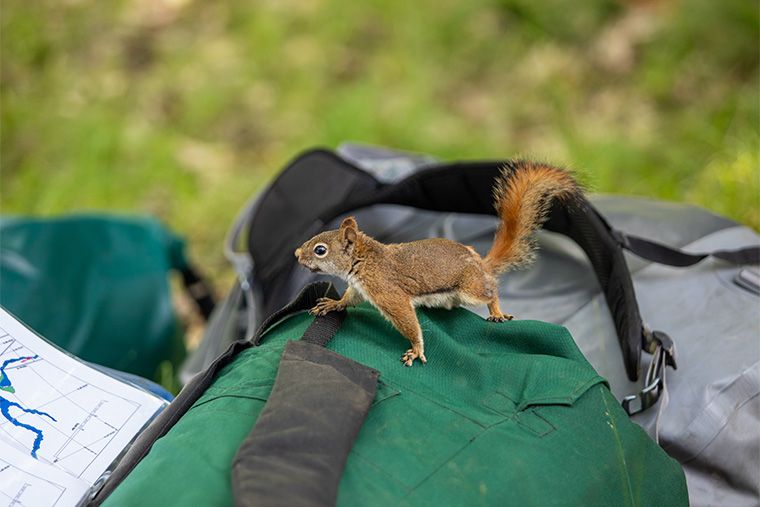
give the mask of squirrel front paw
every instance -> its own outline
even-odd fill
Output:
[[[309,310],[309,313],[316,316],[323,316],[330,312],[343,310],[345,307],[339,301],[327,298],[319,298],[315,306]]]

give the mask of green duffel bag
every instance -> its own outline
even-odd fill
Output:
[[[367,302],[343,312],[315,318],[302,311],[322,296],[336,297],[331,286],[323,283],[307,287],[297,300],[267,320],[251,342],[237,342],[207,370],[197,375],[135,443],[92,503],[117,506],[176,505],[329,505],[356,506],[421,505],[504,505],[663,506],[688,504],[684,475],[678,463],[666,455],[624,412],[603,380],[588,363],[565,328],[538,321],[489,322],[467,310],[419,309],[418,314],[426,340],[427,364],[406,368],[398,360],[408,344]]]
[[[169,274],[173,269],[179,273],[203,317],[207,318],[214,306],[211,291],[187,259],[183,240],[153,218],[110,215],[79,214],[53,218],[9,217],[0,218],[0,304],[48,340],[84,360],[149,378],[156,378],[162,361],[179,364],[184,354],[183,331],[172,304]]]

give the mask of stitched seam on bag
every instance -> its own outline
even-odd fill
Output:
[[[551,397],[539,398],[524,401],[517,406],[517,412],[523,411],[534,405],[553,405],[557,404],[566,405],[571,405],[575,403],[579,397],[596,385],[605,382],[603,378],[597,375],[596,375],[588,381],[582,384],[568,395]]]
[[[416,490],[424,485],[424,483],[432,477],[443,467],[453,460],[459,454],[488,430],[494,427],[502,424],[506,422],[512,422],[529,431],[534,435],[541,438],[557,430],[555,426],[541,415],[534,411],[523,410],[514,414],[510,417],[490,425],[473,437],[459,449],[453,453],[450,457],[446,458],[438,467],[414,486],[406,495],[407,498]],[[545,421],[552,429],[547,432],[542,434],[538,433],[519,421],[518,416],[521,413],[529,413]],[[630,479],[626,474],[626,479],[629,492],[632,499],[632,493]],[[620,440],[616,431],[616,442],[620,447]],[[593,385],[583,392],[593,387]],[[623,455],[623,462],[625,460]]]
[[[432,477],[445,466],[454,459],[469,446],[470,446],[475,439],[479,436],[483,434],[484,431],[481,431],[474,437],[470,439],[452,454],[447,458],[443,460],[437,467],[426,476],[417,483],[408,493],[406,497],[410,496],[427,481]]]
[[[354,448],[351,451],[349,455],[349,459],[357,459],[364,463],[383,475],[386,478],[394,482],[397,487],[403,490],[407,493],[411,492],[411,488],[400,481],[394,476],[388,473],[386,470],[364,456]]]
[[[622,464],[623,472],[620,474],[624,477],[627,488],[628,496],[626,499],[626,505],[633,505],[634,494],[629,473],[629,468],[626,461],[625,450],[621,441],[620,435],[610,413],[611,409],[603,392],[602,391],[601,398],[605,408],[605,412],[607,416],[607,423],[614,434],[615,443],[614,443],[618,451],[619,460]]]
[[[204,394],[205,395],[209,393],[219,393],[221,394],[232,393],[243,390],[257,388],[270,387],[274,385],[274,379],[269,378],[260,382],[252,381],[254,382],[246,382],[232,386],[212,386],[207,389]]]
[[[710,445],[726,428],[731,421],[734,416],[736,416],[740,409],[744,407],[748,403],[759,395],[754,395],[747,399],[741,404],[737,406],[735,411],[733,411],[727,419],[725,423],[720,429],[705,445],[698,453],[693,456],[688,458],[680,463],[683,465],[699,458],[702,454]],[[667,450],[666,448],[663,449]]]
[[[437,401],[413,389],[404,386],[403,390],[398,388],[399,394],[403,394],[405,390],[439,407],[473,423],[477,425],[481,428],[485,428],[489,425],[473,418]],[[392,385],[390,382],[386,381],[386,385]],[[442,398],[446,399],[442,394]]]
[[[531,433],[541,438],[556,431],[556,427],[549,421],[538,413],[534,408],[530,410],[526,410],[516,413],[514,418],[512,418],[514,422]],[[528,420],[523,419],[518,414],[524,414],[524,417],[535,417],[543,421],[551,429],[541,432],[531,426]]]
[[[387,383],[378,380],[378,388],[376,392],[376,395],[379,399],[373,401],[370,407],[374,407],[387,400],[399,396],[401,393],[397,390],[390,387]],[[383,396],[379,396],[382,390],[384,394]]]
[[[196,408],[217,400],[225,398],[229,398],[250,399],[265,402],[269,399],[260,396],[244,395],[236,395],[226,394],[228,395],[223,395],[211,397],[208,399],[196,402],[192,407],[190,407],[186,413]]]

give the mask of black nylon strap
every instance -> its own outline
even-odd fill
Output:
[[[633,381],[638,380],[644,329],[637,302],[634,287],[622,249],[610,233],[610,228],[602,215],[587,201],[570,207],[554,205],[548,221],[544,225],[545,229],[564,234],[572,239],[583,249],[590,261],[610,311],[615,327],[628,378]]]
[[[676,248],[665,245],[617,230],[613,230],[614,235],[621,246],[640,257],[661,264],[679,267],[692,266],[711,256],[736,265],[760,264],[760,245],[736,250],[720,250],[704,253],[688,253]]]
[[[318,316],[307,329],[300,340],[323,347],[325,347],[339,329],[346,316],[347,312],[344,310],[336,312],[331,312],[323,316]]]
[[[326,297],[338,299],[341,297],[331,282],[316,282],[305,287],[294,300],[269,316],[261,325],[254,335],[252,341],[255,346],[261,343],[264,332],[272,325],[286,317],[300,311],[308,310],[315,306],[319,298]],[[315,324],[313,322],[309,329]],[[345,317],[345,312],[341,312]]]

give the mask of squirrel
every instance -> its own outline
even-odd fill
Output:
[[[482,258],[472,247],[447,239],[435,238],[396,244],[383,244],[360,231],[354,217],[345,218],[338,229],[317,234],[294,251],[298,262],[313,271],[338,276],[349,284],[341,299],[320,298],[310,312],[315,315],[324,315],[368,300],[412,345],[402,356],[400,361],[410,367],[417,358],[425,365],[424,340],[414,307],[421,306],[450,308],[462,305],[486,304],[490,314],[486,320],[497,322],[511,320],[513,316],[501,312],[497,284],[497,275],[516,267],[528,265],[535,258],[535,242],[532,234],[545,220],[553,198],[570,204],[581,196],[580,186],[567,170],[542,163],[520,160],[506,163],[496,180],[493,191],[495,208],[500,220],[490,251]]]

